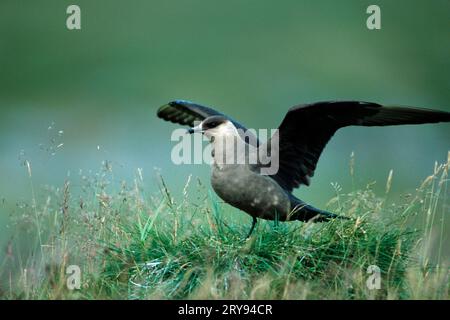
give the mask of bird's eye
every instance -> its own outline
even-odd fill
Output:
[[[213,128],[219,125],[219,123],[217,122],[211,122],[207,124],[208,129],[209,128]]]

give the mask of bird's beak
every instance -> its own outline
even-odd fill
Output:
[[[202,132],[203,134],[203,130],[200,123],[199,125],[188,129],[188,133],[191,134],[198,132]]]

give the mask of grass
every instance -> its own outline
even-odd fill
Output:
[[[380,196],[375,194],[370,185],[346,194],[335,184],[336,196],[328,203],[328,210],[354,218],[318,224],[296,222],[275,224],[261,220],[249,241],[244,239],[252,220],[244,214],[238,214],[220,201],[208,187],[190,177],[179,200],[174,199],[161,177],[159,193],[147,194],[142,171],[138,170],[132,186],[124,182],[118,190],[114,190],[114,178],[111,166],[105,162],[100,173],[91,177],[81,176],[81,191],[75,193],[70,180],[61,188],[47,188],[35,195],[31,165],[26,162],[31,184],[32,199],[30,204],[22,204],[10,212],[15,235],[5,249],[0,266],[0,297],[4,299],[449,299],[448,245],[445,236],[445,215],[449,213],[447,190],[450,155],[447,164],[436,165],[431,175],[420,185],[415,194],[405,196],[396,204],[386,201],[392,182],[392,171],[386,184],[386,193]],[[81,271],[81,289],[68,290],[66,270],[71,265],[78,265]],[[380,289],[369,289],[367,282],[370,277],[369,266],[377,266],[381,272]]]

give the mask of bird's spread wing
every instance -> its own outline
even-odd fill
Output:
[[[344,101],[340,102],[322,102],[311,104],[295,106],[289,110],[277,131],[279,146],[278,155],[274,154],[272,156],[278,156],[279,169],[277,173],[271,176],[286,190],[291,191],[302,184],[309,185],[320,156],[327,143],[338,129],[347,126],[355,125],[362,126],[380,126],[445,122],[450,122],[450,113],[425,109],[404,107],[390,107],[368,102]],[[270,139],[267,147],[270,151]]]
[[[157,114],[158,117],[167,121],[183,125],[194,126],[194,121],[202,121],[208,117],[216,115],[224,116],[233,123],[236,128],[240,130],[245,141],[249,143],[258,145],[259,143],[256,137],[244,126],[230,117],[216,110],[189,101],[181,100],[175,100],[159,108]]]
[[[210,116],[219,115],[224,116],[223,114],[213,109],[193,103],[188,101],[182,100],[177,100],[169,103],[159,108],[157,114],[158,117],[171,122],[183,125],[194,126],[194,121],[202,121],[206,118]]]

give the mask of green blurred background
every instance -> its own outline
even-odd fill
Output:
[[[207,166],[176,166],[170,162],[170,134],[176,126],[157,119],[155,113],[159,106],[178,97],[217,107],[252,128],[275,128],[291,105],[321,100],[350,99],[433,108],[450,111],[450,4],[449,0],[415,1],[408,0],[396,1],[270,1],[252,0],[210,1],[188,0],[179,1],[45,0],[35,1],[1,0],[0,5],[0,198],[6,208],[12,208],[22,201],[29,202],[31,198],[30,183],[23,161],[30,160],[33,172],[33,181],[39,197],[43,185],[62,186],[68,174],[79,175],[79,170],[97,172],[103,159],[111,161],[117,180],[131,180],[137,168],[142,168],[149,190],[158,190],[154,167],[159,168],[173,194],[177,197],[190,173],[206,182],[210,171]],[[357,155],[356,182],[360,187],[373,180],[378,182],[375,187],[382,193],[389,170],[394,169],[393,193],[397,195],[412,192],[431,171],[435,161],[444,162],[450,149],[450,124],[378,128],[348,128],[339,132],[325,150],[311,187],[295,191],[299,197],[322,208],[334,193],[329,182],[339,182],[345,191],[350,191],[349,158],[352,151]],[[366,9],[371,3],[381,6],[382,30],[372,32],[366,28]],[[66,7],[77,3],[81,7],[82,29],[77,31],[66,30]],[[9,238],[6,224],[7,211],[0,212],[1,244]]]

